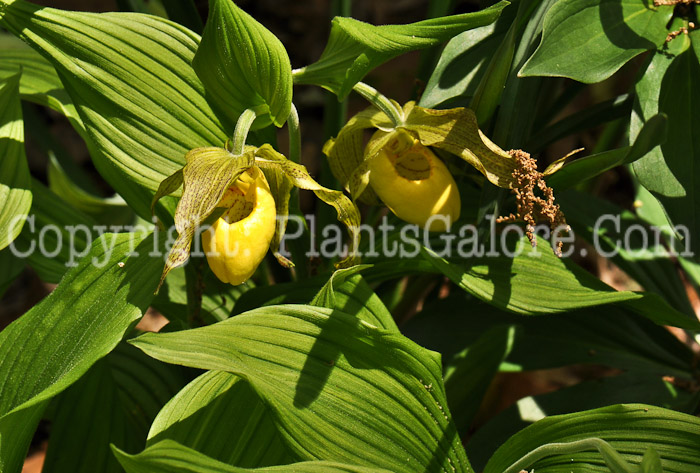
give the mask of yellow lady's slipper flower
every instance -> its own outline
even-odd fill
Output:
[[[235,285],[241,284],[251,277],[269,249],[271,241],[275,233],[276,217],[275,202],[264,174],[255,166],[240,176],[234,185],[227,190],[218,206],[228,208],[223,215],[212,224],[211,228],[202,234],[202,244],[210,268],[221,281]]]
[[[406,132],[399,132],[369,163],[369,183],[376,194],[396,216],[407,222],[419,225],[423,227],[430,223],[429,231],[445,231],[448,223],[454,222],[459,218],[461,206],[459,191],[452,176],[444,164],[435,154]],[[430,218],[441,215],[442,218]]]
[[[428,147],[440,148],[468,162],[493,183],[510,189],[515,182],[512,174],[518,165],[513,156],[493,143],[479,130],[473,112],[467,109],[435,110],[423,108],[409,102],[402,108],[393,101],[396,113],[391,117],[373,106],[350,119],[335,139],[331,140],[323,147],[332,171],[354,198],[369,203],[376,203],[377,197],[398,217],[405,221],[423,226],[430,221],[430,231],[446,231],[446,220],[452,223],[460,217],[460,197],[455,181],[445,165]],[[368,128],[378,129],[364,148],[364,132]],[[445,217],[430,220],[435,216]]]

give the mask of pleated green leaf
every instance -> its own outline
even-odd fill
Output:
[[[56,284],[70,267],[76,266],[79,260],[88,254],[92,243],[99,238],[97,223],[91,218],[67,203],[48,189],[40,181],[32,180],[33,202],[26,223],[21,233],[8,249],[19,258],[26,261],[37,273],[43,281]],[[106,232],[106,227],[101,228]]]
[[[65,90],[54,68],[51,63],[18,38],[3,32],[0,36],[0,77],[4,78],[22,71],[20,82],[20,92],[21,98],[53,109],[67,117],[79,133],[84,134],[84,128],[70,97]]]
[[[359,467],[343,464],[322,461],[318,462],[304,462],[281,466],[260,468],[253,469],[236,467],[213,459],[203,454],[170,440],[165,440],[150,447],[140,454],[129,455],[115,447],[113,449],[114,453],[124,469],[128,473],[246,473],[250,472],[271,473],[389,473],[389,470]]]
[[[337,213],[338,220],[346,226],[351,240],[351,247],[346,258],[338,263],[337,267],[346,267],[355,264],[357,260],[356,250],[359,240],[360,215],[357,206],[341,192],[323,187],[312,178],[305,167],[288,159],[268,144],[265,144],[255,151],[255,164],[264,170],[270,168],[281,170],[287,177],[293,185],[301,189],[313,191],[316,196],[325,203],[334,207]]]
[[[541,44],[519,73],[522,76],[552,76],[567,77],[585,83],[599,82],[609,77],[632,58],[647,50],[652,50],[664,43],[668,32],[666,26],[673,12],[673,6],[655,6],[642,0],[574,0],[555,4],[549,10],[545,18]]]
[[[0,417],[0,470],[4,473],[21,473],[31,441],[34,435],[35,431],[49,401],[47,400],[32,406]]]
[[[462,472],[471,471],[447,407],[438,357],[398,334],[381,330],[353,316],[336,310],[300,305],[266,307],[248,312],[211,326],[169,334],[146,334],[131,341],[150,355],[163,361],[206,369],[225,370],[245,378],[273,412],[275,421],[286,442],[301,459],[338,461],[361,466],[386,468],[396,472],[435,471],[444,469]]]
[[[49,60],[56,69],[88,132],[96,166],[109,183],[134,207],[141,210],[147,209],[146,191],[152,193],[166,177],[183,166],[185,154],[193,148],[223,144],[227,136],[204,97],[204,88],[191,66],[200,37],[185,28],[161,18],[141,14],[121,13],[100,14],[64,11],[33,5],[22,0],[3,0],[0,6],[0,25],[22,38]]]
[[[478,12],[432,19],[405,25],[390,25],[374,26],[351,18],[337,17],[333,19],[330,36],[327,45],[318,61],[294,72],[295,83],[315,84],[328,89],[342,99],[350,92],[355,84],[360,81],[371,70],[396,56],[415,50],[428,48],[439,44],[464,31],[487,25],[495,21],[509,2],[503,1]]]
[[[123,471],[110,449],[110,442],[128,451],[139,451],[145,447],[145,438],[149,426],[162,406],[173,396],[184,383],[184,376],[177,367],[166,365],[146,356],[138,350],[121,342],[114,351],[98,362],[77,382],[58,397],[53,411],[49,444],[42,472],[49,473],[73,472],[78,473],[119,473]]]
[[[512,437],[498,449],[486,466],[484,473],[498,473],[533,469],[539,473],[564,472],[599,472],[608,471],[600,454],[592,449],[571,453],[550,454],[534,462],[517,462],[521,457],[546,444],[559,444],[595,438],[603,440],[620,453],[625,460],[633,464],[639,464],[648,447],[653,447],[660,457],[664,473],[686,473],[697,472],[700,467],[700,421],[697,417],[653,406],[640,404],[622,404],[592,410],[546,418],[521,431]]]
[[[272,123],[279,127],[283,125],[290,113],[292,97],[292,83],[291,66],[286,50],[278,38],[235,4],[232,0],[213,0],[200,46],[193,61],[193,67],[204,84],[209,101],[233,123],[245,109],[256,109],[258,117],[253,127],[261,128]]]
[[[23,226],[32,201],[31,180],[24,149],[24,127],[19,96],[19,74],[0,82],[0,250],[8,246],[19,234]]]
[[[297,459],[285,444],[276,427],[269,409],[245,381],[229,372],[211,371],[196,378],[177,394],[160,412],[153,423],[149,432],[147,446],[153,446],[164,440],[174,441],[224,463],[240,467],[253,468],[291,463]]]

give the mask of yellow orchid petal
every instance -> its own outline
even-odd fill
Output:
[[[396,216],[407,222],[423,226],[429,223],[429,231],[443,231],[447,230],[446,219],[450,224],[459,218],[461,207],[459,192],[452,176],[442,161],[432,152],[407,132],[400,131],[388,135],[389,140],[374,157],[369,159],[369,180],[372,187],[379,197]]]
[[[405,123],[404,128],[414,133],[423,145],[440,148],[462,158],[477,169],[491,182],[499,187],[512,188],[515,183],[513,173],[517,165],[515,159],[508,153],[489,140],[479,129],[475,115],[470,109],[458,108],[446,110],[437,110],[422,108],[410,102],[404,107]]]
[[[248,172],[241,175],[234,185],[227,190],[219,205],[227,209],[221,217],[213,223],[211,229],[202,234],[202,245],[210,268],[221,281],[235,285],[241,284],[251,277],[265,256],[275,233],[276,219],[275,202],[264,175],[258,168],[251,168]]]

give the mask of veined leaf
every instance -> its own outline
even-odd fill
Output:
[[[16,74],[21,68],[20,87],[20,94],[22,98],[51,108],[64,115],[70,120],[77,132],[83,135],[85,131],[77,111],[52,65],[38,53],[21,40],[7,33],[1,33],[0,38],[0,77],[5,77]]]
[[[362,79],[372,69],[397,56],[413,50],[422,49],[437,45],[466,30],[487,25],[495,21],[509,2],[502,1],[494,5],[478,12],[432,19],[405,25],[391,25],[375,26],[350,18],[338,17],[334,18],[328,43],[320,59],[316,62],[299,70],[294,71],[294,82],[319,85],[335,93],[341,99],[348,95],[354,85]]]
[[[633,164],[633,169],[639,180],[662,204],[672,223],[687,241],[682,243],[697,256],[700,250],[700,243],[697,237],[700,233],[700,221],[697,217],[700,210],[700,180],[694,167],[700,158],[700,135],[694,131],[700,126],[700,118],[694,111],[700,104],[700,94],[696,87],[690,86],[700,74],[700,63],[691,48],[679,55],[670,57],[660,52],[654,56],[645,73],[635,87],[638,101],[630,122],[630,137],[636,137],[643,125],[655,113],[665,113],[668,117],[668,135],[664,143]],[[671,42],[669,48],[678,40],[683,38]]]
[[[145,334],[131,342],[156,359],[206,369],[224,370],[244,377],[273,412],[274,419],[287,443],[301,459],[330,460],[407,472],[453,469],[459,472],[470,471],[446,403],[438,357],[397,334],[381,330],[351,315],[335,310],[309,306],[265,306],[211,326],[169,334]]]
[[[26,458],[28,449],[38,424],[46,407],[49,402],[47,400],[32,406],[0,417],[0,471],[10,473],[21,473]]]
[[[278,38],[235,4],[232,0],[213,0],[200,46],[193,60],[193,67],[204,84],[210,102],[229,119],[231,123],[236,123],[239,115],[246,109],[254,109],[258,111],[254,128],[261,128],[273,123],[280,128],[285,123],[290,112],[292,97],[292,79],[290,62],[286,50]]]
[[[42,473],[69,472],[78,473],[119,473],[123,471],[109,448],[110,442],[130,451],[138,451],[145,447],[145,437],[149,426],[159,410],[184,383],[184,377],[177,367],[166,365],[146,356],[133,347],[121,342],[114,351],[98,362],[77,382],[58,397],[52,416],[51,434]]]
[[[389,471],[377,468],[368,468],[324,461],[304,462],[287,465],[252,469],[235,467],[210,458],[203,454],[170,440],[165,440],[147,448],[144,452],[134,455],[127,454],[117,448],[113,447],[115,455],[127,473],[246,473],[250,472],[269,473],[390,473]]]
[[[567,471],[607,471],[599,453],[591,450],[566,453],[554,453],[534,457],[532,463],[517,461],[537,448],[552,443],[560,444],[594,438],[605,440],[628,461],[639,464],[647,448],[653,447],[659,455],[665,472],[682,473],[696,472],[700,466],[700,421],[697,417],[649,405],[635,404],[622,404],[571,414],[548,417],[517,433],[498,449],[486,466],[484,473],[500,473],[507,470],[532,469],[539,473]]]
[[[151,447],[165,440],[175,441],[185,446],[219,461],[239,467],[254,468],[291,463],[297,459],[282,440],[269,410],[249,384],[235,375],[226,372],[210,371],[193,380],[165,405],[156,418],[149,432],[147,446]]]
[[[283,155],[275,150],[267,143],[255,151],[255,162],[261,169],[274,168],[278,169],[285,173],[293,185],[302,189],[313,191],[316,196],[327,204],[335,208],[339,221],[345,225],[351,238],[351,248],[347,257],[336,265],[340,267],[349,266],[356,263],[356,249],[359,242],[360,215],[356,205],[341,192],[323,187],[312,178],[304,166],[289,160]]]
[[[184,155],[193,148],[223,144],[227,136],[204,97],[204,88],[190,66],[199,42],[199,37],[185,28],[161,18],[139,14],[121,13],[100,14],[64,11],[33,5],[22,0],[3,0],[0,7],[0,25],[27,41],[53,64],[78,111],[89,134],[95,164],[102,175],[144,218],[147,205],[145,193],[155,191],[162,180],[184,165]]]
[[[32,202],[31,181],[24,149],[24,128],[19,97],[19,74],[0,83],[0,233],[0,250],[8,246],[19,235]]]
[[[554,4],[549,10],[545,19],[541,44],[521,70],[519,76],[552,76],[567,77],[586,83],[599,82],[609,77],[632,58],[645,51],[654,49],[664,43],[667,34],[666,25],[672,16],[673,6],[653,6],[642,0],[573,0]]]
[[[95,221],[64,201],[45,187],[40,181],[32,180],[33,201],[27,221],[21,233],[8,249],[21,259],[25,259],[44,282],[58,283],[67,270],[88,254],[92,243],[99,237],[98,230],[107,231],[107,226],[99,227]]]

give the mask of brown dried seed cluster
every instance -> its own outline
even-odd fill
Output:
[[[670,6],[682,4],[683,5],[689,5],[695,3],[700,3],[700,1],[696,0],[654,0],[654,6],[672,5]]]
[[[670,32],[667,36],[665,42],[668,43],[678,36],[682,34],[688,35],[690,30],[692,30],[695,28],[695,24],[693,22],[689,22],[688,27],[683,26],[678,29],[678,30]]]
[[[517,166],[512,175],[516,183],[512,191],[516,195],[517,215],[511,214],[506,217],[499,217],[495,222],[500,223],[523,221],[526,225],[526,234],[532,245],[536,247],[535,226],[538,221],[546,221],[552,230],[564,226],[568,232],[570,228],[566,223],[565,217],[560,208],[554,201],[553,190],[546,184],[543,174],[537,170],[537,161],[527,153],[521,150],[510,150],[509,154],[515,158]],[[562,242],[558,241],[555,252],[559,257],[562,253]],[[537,188],[541,191],[542,197],[535,194]]]

